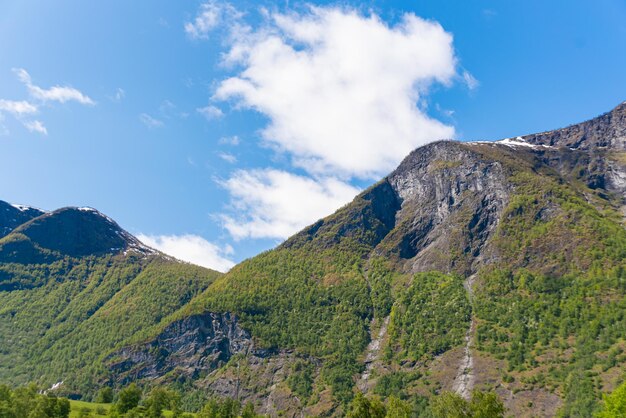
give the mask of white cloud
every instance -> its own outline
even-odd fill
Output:
[[[196,111],[202,115],[208,120],[211,120],[220,118],[224,115],[221,109],[217,107],[212,105],[208,105],[208,106],[201,108],[197,108]]]
[[[223,137],[219,139],[219,143],[225,145],[229,145],[236,146],[240,144],[240,138],[236,135],[228,137]]]
[[[478,87],[480,83],[479,82],[472,74],[465,70],[462,75],[465,83],[469,89],[469,90],[473,90],[477,88]]]
[[[225,20],[232,22],[238,19],[241,15],[233,6],[227,3],[214,1],[211,0],[201,5],[197,15],[193,21],[185,23],[184,28],[187,35],[193,39],[207,39],[209,33],[221,24]]]
[[[37,120],[32,120],[34,121],[24,121],[23,124],[30,132],[36,132],[45,135],[49,134],[48,133],[46,128],[41,121]]]
[[[452,37],[436,22],[424,20],[410,13],[405,14],[397,25],[390,26],[375,15],[365,16],[352,9],[311,7],[307,13],[269,14],[268,24],[260,29],[240,32],[231,37],[231,46],[226,56],[229,63],[242,66],[240,73],[220,83],[213,98],[217,100],[234,100],[237,106],[253,109],[266,115],[270,121],[263,131],[265,141],[290,154],[294,163],[317,176],[337,175],[342,177],[377,178],[392,169],[414,148],[431,141],[454,136],[454,128],[429,117],[416,103],[423,103],[429,87],[436,83],[449,84],[456,75],[456,60],[452,45]]]
[[[26,101],[16,101],[0,99],[0,112],[6,112],[11,114],[15,116],[21,116],[27,114],[32,114],[37,113],[38,110],[36,106]]]
[[[210,242],[199,236],[195,235],[152,235],[138,234],[137,238],[148,246],[155,248],[162,252],[184,261],[223,272],[228,271],[235,263],[229,258],[233,253],[232,247],[228,246],[222,247]]]
[[[233,154],[225,152],[222,152],[218,153],[218,155],[221,159],[229,163],[233,164],[237,162],[237,159]]]
[[[44,89],[32,83],[31,77],[25,69],[17,68],[13,70],[21,82],[25,84],[31,96],[44,102],[51,101],[56,101],[62,103],[70,101],[75,101],[84,105],[95,105],[95,103],[92,99],[73,87],[65,86],[54,86],[48,89]]]
[[[145,113],[141,113],[139,117],[140,121],[147,127],[151,129],[158,128],[164,126],[164,122],[160,120],[156,119],[149,115]]]
[[[44,89],[32,83],[31,77],[26,70],[19,68],[13,70],[20,82],[26,85],[32,101],[22,100],[12,100],[0,99],[0,117],[3,117],[3,113],[10,114],[27,129],[31,132],[36,132],[45,135],[49,133],[41,120],[29,120],[28,117],[38,113],[41,104],[43,104],[54,101],[64,103],[68,101],[75,101],[85,105],[96,105],[93,100],[76,89],[66,86],[54,86],[48,89]],[[8,130],[4,125],[0,126],[3,134],[7,134]],[[118,95],[120,90],[123,94],[123,90],[118,89]]]
[[[3,121],[3,112],[10,114],[25,127],[31,132],[37,132],[44,135],[47,135],[47,130],[41,121],[37,120],[28,120],[27,117],[34,114],[38,113],[38,107],[35,105],[27,101],[17,101],[0,99],[0,115]],[[9,130],[3,124],[0,128],[2,136],[8,134]]]
[[[229,215],[223,214],[219,216],[224,226],[235,239],[250,238],[275,238],[284,239],[316,220],[328,215],[354,198],[360,190],[348,184],[333,178],[324,178],[317,180],[283,171],[271,169],[266,170],[238,171],[226,181],[220,183],[230,193],[233,210],[240,215]]]

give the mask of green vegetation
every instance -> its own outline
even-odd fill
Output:
[[[620,385],[614,392],[609,395],[605,395],[600,410],[595,414],[595,418],[626,418],[626,382]]]
[[[401,349],[398,359],[406,358],[416,362],[426,355],[432,356],[440,354],[455,346],[462,344],[469,325],[471,314],[471,308],[463,284],[463,278],[435,272],[416,274],[409,288],[398,296],[391,312],[391,319],[389,329],[391,344],[397,344]]]
[[[68,418],[70,413],[70,402],[66,399],[43,395],[38,393],[38,388],[33,385],[23,387],[13,390],[9,387],[5,385],[0,385],[0,417],[5,418],[21,418],[25,417],[32,418]]]
[[[347,418],[406,418],[416,416],[434,418],[505,418],[505,409],[502,402],[494,392],[488,392],[474,391],[469,402],[457,394],[449,392],[444,392],[431,398],[430,403],[426,408],[420,408],[418,403],[412,404],[408,401],[404,401],[393,395],[388,397],[384,403],[378,398],[369,398],[358,392],[348,407]]]
[[[431,403],[432,412],[435,418],[503,418],[505,413],[505,409],[502,402],[494,392],[486,392],[474,391],[469,402],[457,394],[450,392],[444,392],[438,396],[432,398]]]
[[[482,270],[476,287],[475,308],[478,319],[478,348],[507,361],[511,373],[537,369],[531,380],[526,381],[527,387],[540,386],[560,389],[565,402],[560,414],[564,416],[590,416],[596,408],[599,385],[597,367],[606,370],[618,365],[621,351],[617,344],[622,340],[626,323],[626,230],[616,221],[617,217],[610,209],[598,209],[579,196],[574,190],[548,177],[519,174],[514,177],[517,189],[506,210],[496,238],[496,243],[503,257],[501,261]]]
[[[39,385],[48,386],[59,381],[66,381],[62,388],[67,392],[96,396],[95,376],[106,376],[107,371],[103,360],[107,353],[139,338],[209,285],[220,274],[198,267],[153,257],[129,256],[88,257],[81,259],[66,258],[50,265],[36,265],[13,263],[0,264],[0,273],[12,278],[19,276],[26,277],[38,286],[29,286],[22,290],[0,291],[0,355],[0,380],[14,384],[23,384],[37,377]]]

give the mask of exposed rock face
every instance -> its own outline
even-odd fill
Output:
[[[626,150],[626,102],[624,102],[611,111],[591,120],[561,129],[536,134],[532,134],[521,137],[524,141],[532,144],[571,148],[581,150],[596,150],[600,148],[610,148],[614,150]]]
[[[412,272],[437,269],[444,271],[456,271],[463,274],[469,274],[476,259],[481,255],[485,243],[497,226],[500,215],[508,200],[509,186],[501,164],[497,161],[487,159],[469,146],[456,142],[449,141],[430,144],[411,153],[387,179],[402,203],[396,215],[396,227],[385,239],[381,246],[389,248],[405,261],[405,269]]]
[[[250,334],[239,326],[236,316],[228,313],[208,313],[201,315],[195,315],[172,323],[153,340],[142,345],[127,347],[109,356],[107,361],[115,382],[121,384],[141,378],[156,379],[174,370],[189,377],[195,378],[202,372],[210,372],[225,364],[235,354],[249,354],[253,349],[253,343]],[[266,352],[256,349],[255,354],[263,356]]]

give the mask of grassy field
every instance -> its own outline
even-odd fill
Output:
[[[73,400],[70,400],[71,407],[70,418],[78,418],[81,410],[85,408],[90,410],[88,417],[101,417],[106,416],[108,412],[112,406],[112,404],[96,403]],[[164,411],[165,418],[173,416],[171,411]],[[191,414],[194,416],[196,414]]]
[[[95,417],[99,416],[103,416],[107,414],[112,405],[113,404],[94,403],[74,400],[70,400],[71,407],[70,418],[78,418],[81,410],[85,408],[90,410],[90,415]],[[106,411],[102,414],[97,413],[101,411]]]

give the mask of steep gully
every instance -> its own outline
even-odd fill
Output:
[[[453,391],[457,393],[466,399],[469,399],[474,385],[475,377],[473,371],[472,343],[475,330],[475,319],[473,313],[472,315],[470,325],[465,337],[465,342],[464,355],[459,366],[453,385]],[[471,304],[473,297],[473,284],[476,276],[474,273],[465,280],[464,285]]]

